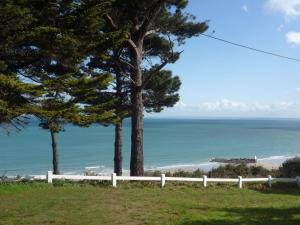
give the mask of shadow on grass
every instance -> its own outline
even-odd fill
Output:
[[[245,188],[247,188],[251,190],[257,191],[261,193],[268,194],[274,194],[287,195],[291,195],[300,196],[300,187],[293,183],[274,183],[271,188],[266,185],[268,184],[257,184],[249,185]]]
[[[232,208],[218,209],[217,212],[225,213],[226,217],[218,219],[213,218],[204,220],[194,219],[184,221],[179,225],[238,225],[242,224],[247,225],[296,225],[300,224],[300,205],[299,207],[279,209],[277,208]]]

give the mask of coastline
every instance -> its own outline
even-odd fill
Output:
[[[199,162],[201,163],[189,164],[182,164],[165,166],[151,167],[145,168],[145,172],[150,172],[159,171],[163,173],[169,172],[173,173],[178,171],[193,172],[198,169],[208,173],[211,169],[226,165],[226,163],[210,162]],[[300,156],[300,153],[295,155],[273,156],[262,158],[258,158],[256,163],[248,163],[247,166],[261,166],[269,170],[277,169],[281,166],[283,162],[289,159]],[[100,175],[110,175],[114,169],[103,166],[99,166],[95,165],[96,166],[88,166],[81,169],[80,168],[72,170],[67,170],[69,169],[62,170],[62,174],[69,175],[73,175],[78,174],[83,175],[87,172]],[[15,172],[14,173],[8,172],[6,176],[15,176],[19,175],[23,176],[30,175],[28,176],[37,175],[42,175],[46,174],[47,170],[39,172],[27,173],[27,174]],[[123,168],[123,176],[129,176],[131,171],[127,168]]]
[[[179,119],[169,120],[161,119],[157,120],[153,119],[145,121],[145,130],[147,134],[145,138],[145,171],[161,170],[165,171],[202,169],[208,170],[221,164],[208,163],[211,158],[247,158],[257,155],[260,163],[269,168],[277,168],[280,164],[275,156],[282,155],[285,161],[288,156],[300,155],[300,121],[266,120],[186,120]],[[59,133],[60,163],[60,169],[63,174],[82,174],[88,170],[101,174],[111,174],[113,170],[113,142],[114,130],[110,127],[91,126],[90,128],[84,129],[70,125],[66,127],[67,131]],[[45,174],[52,169],[49,141],[49,134],[39,128],[36,123],[26,127],[26,131],[6,137],[0,137],[1,146],[0,171],[0,176],[39,174]],[[124,123],[124,151],[123,170],[128,173],[130,162],[130,120]]]
[[[192,172],[198,169],[203,170],[201,171],[207,172],[214,168],[218,168],[219,166],[223,166],[229,163],[208,162],[204,162],[206,163],[202,163],[190,165],[175,165],[171,166],[159,167],[155,169],[149,169],[145,171],[153,171],[157,170],[163,172],[175,172],[180,170],[181,171]],[[292,156],[274,156],[263,158],[258,158],[256,163],[249,163],[246,165],[251,166],[261,166],[269,170],[276,169],[278,169],[282,164],[284,162],[289,159],[296,157],[299,157],[299,155],[296,155]]]
[[[173,173],[178,171],[193,172],[198,169],[208,173],[212,168],[217,168],[220,166],[224,166],[231,163],[206,162],[205,162],[203,163],[196,164],[176,165],[166,166],[148,169],[145,169],[145,172],[150,172],[159,171],[163,173],[169,172]],[[287,160],[295,157],[299,157],[299,155],[295,155],[293,156],[274,156],[263,158],[258,158],[256,163],[249,163],[246,165],[251,166],[261,166],[269,170],[273,170],[279,169],[283,162]],[[130,170],[126,170],[122,172],[125,176],[130,175]]]

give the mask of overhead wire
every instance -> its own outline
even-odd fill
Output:
[[[201,34],[201,35],[215,40],[220,41],[224,43],[236,46],[250,50],[265,54],[286,59],[295,61],[300,62],[300,59],[295,58],[286,56],[272,52],[264,50],[263,50],[249,46],[242,44],[231,41],[226,40],[218,37],[206,34]]]

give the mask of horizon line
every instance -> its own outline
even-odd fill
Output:
[[[258,120],[300,120],[300,117],[249,117],[227,116],[210,116],[212,117],[206,116],[167,116],[146,116],[143,118],[148,119],[201,119],[205,120],[218,119],[233,120],[238,119],[236,120],[242,119],[246,119],[253,120],[257,119]]]

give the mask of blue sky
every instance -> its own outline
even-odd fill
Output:
[[[174,74],[179,75],[183,83],[180,92],[181,100],[173,109],[167,109],[163,113],[147,115],[153,117],[229,117],[300,117],[300,62],[292,61],[255,52],[213,40],[206,37],[201,36],[188,40],[183,47],[184,51],[180,59],[176,64],[167,66]],[[187,11],[196,16],[199,21],[210,20],[208,34],[212,34],[217,37],[283,55],[300,59],[300,0],[190,0]]]

